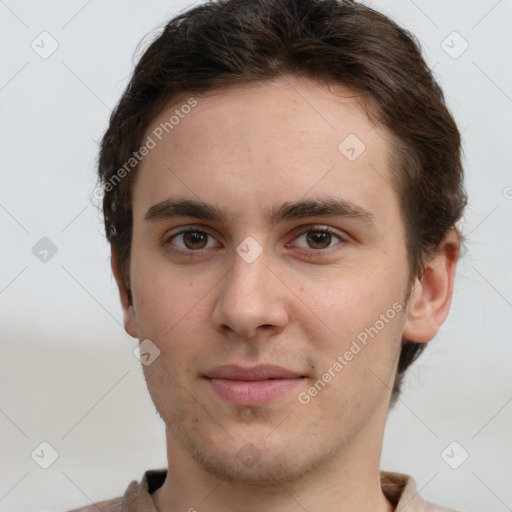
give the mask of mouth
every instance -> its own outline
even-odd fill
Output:
[[[291,391],[306,379],[306,376],[288,369],[273,365],[260,365],[248,368],[232,365],[225,365],[214,368],[203,376],[207,383],[215,393],[223,399],[235,405],[244,406],[258,406],[269,402]]]

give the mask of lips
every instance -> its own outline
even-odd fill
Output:
[[[250,381],[257,381],[273,379],[292,379],[302,377],[302,375],[281,367],[273,365],[260,365],[249,368],[243,368],[239,366],[231,365],[225,365],[214,368],[206,374],[206,378],[217,378],[233,380]]]
[[[232,365],[224,365],[215,368],[207,372],[204,376],[207,383],[221,398],[235,405],[244,406],[259,406],[271,401],[290,391],[301,383],[306,376],[285,368],[273,365],[260,365],[248,368]]]

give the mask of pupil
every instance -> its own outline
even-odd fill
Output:
[[[310,232],[307,238],[310,245],[316,248],[325,248],[329,246],[331,241],[331,234],[324,232]]]
[[[206,244],[206,236],[207,235],[196,232],[189,232],[185,233],[185,241],[186,245],[190,248],[203,248]]]

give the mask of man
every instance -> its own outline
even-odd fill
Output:
[[[140,340],[144,374],[153,401],[166,426],[168,470],[147,471],[140,482],[132,482],[123,497],[81,509],[109,511],[338,511],[446,510],[422,501],[410,476],[379,471],[385,416],[398,396],[402,374],[434,336],[448,315],[462,236],[456,226],[465,206],[459,132],[412,36],[381,14],[350,0],[223,0],[200,5],[172,20],[142,56],[129,85],[112,116],[101,146],[98,171],[104,191],[103,212],[127,332]]]

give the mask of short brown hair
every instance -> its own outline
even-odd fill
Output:
[[[463,182],[460,133],[445,103],[442,91],[422,57],[419,43],[410,33],[379,12],[350,0],[216,0],[192,8],[169,21],[159,36],[149,45],[136,66],[129,84],[111,116],[109,126],[102,140],[98,165],[99,178],[103,189],[103,211],[107,238],[116,254],[120,273],[130,295],[129,263],[132,233],[132,185],[136,170],[122,173],[123,179],[114,180],[139,147],[150,122],[176,95],[206,92],[234,84],[269,80],[291,74],[327,83],[339,83],[359,93],[369,115],[387,127],[396,142],[392,181],[398,195],[406,231],[410,284],[422,273],[426,259],[434,253],[449,230],[455,230],[462,244],[463,236],[456,226],[467,203]],[[393,392],[393,404],[398,396],[400,384],[405,371],[424,349],[425,344],[404,340]]]

